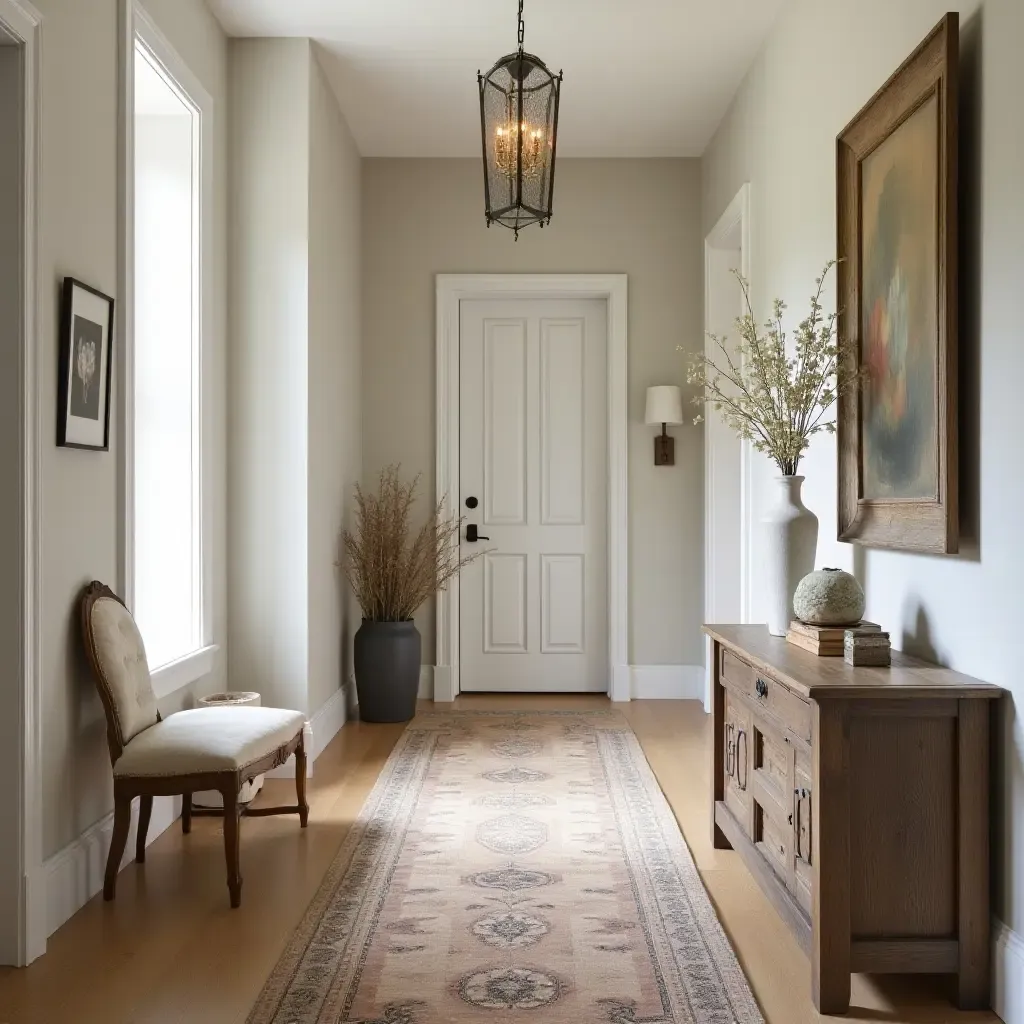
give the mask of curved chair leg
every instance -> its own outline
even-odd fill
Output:
[[[140,800],[140,810],[137,829],[136,848],[136,862],[145,863],[146,841],[152,813],[153,795],[141,795]]]
[[[186,835],[191,832],[192,824],[192,792],[183,793],[182,813],[181,817],[182,833]]]
[[[300,741],[295,753],[296,760],[295,771],[297,801],[300,818],[300,827],[307,828],[309,809],[306,794],[306,754],[304,748],[304,737]]]
[[[242,880],[240,873],[240,805],[238,799],[238,786],[222,788],[224,811],[223,821],[226,863],[231,907],[236,908],[240,905]]]
[[[131,813],[131,798],[115,792],[114,829],[112,835],[105,873],[104,886],[104,899],[108,901],[114,900],[117,874],[126,844],[130,827]]]

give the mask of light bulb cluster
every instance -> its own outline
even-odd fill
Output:
[[[524,179],[538,177],[543,171],[546,164],[545,143],[545,132],[541,129],[535,128],[526,122],[519,123],[514,119],[510,119],[496,128],[494,141],[495,161],[498,170],[511,179],[517,177],[519,166],[519,138],[522,134],[522,174]]]

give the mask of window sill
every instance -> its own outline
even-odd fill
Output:
[[[219,645],[213,644],[200,649],[162,667],[151,673],[152,684],[157,699],[165,697],[195,682],[209,674],[213,668],[215,656],[219,649]]]

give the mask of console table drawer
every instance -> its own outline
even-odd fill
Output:
[[[794,694],[784,685],[765,673],[759,671],[727,649],[721,648],[719,675],[723,684],[749,698],[756,707],[767,709],[792,732],[809,743],[812,736],[812,716],[810,704]]]

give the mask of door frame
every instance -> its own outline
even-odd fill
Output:
[[[21,549],[21,683],[11,691],[10,707],[0,700],[0,711],[19,723],[19,744],[2,759],[7,776],[17,779],[15,790],[19,887],[16,920],[7,924],[14,929],[14,935],[3,934],[4,947],[13,948],[15,965],[25,966],[46,952],[46,894],[42,855],[42,701],[41,697],[39,615],[41,550],[40,509],[41,450],[40,409],[37,385],[38,371],[37,340],[41,315],[39,283],[39,143],[42,16],[27,0],[0,0],[0,22],[5,32],[16,40],[22,53],[22,133],[20,141],[22,166],[20,282],[21,316],[18,359],[21,395],[20,425]]]
[[[749,283],[751,258],[750,223],[750,184],[744,182],[704,240],[704,300],[705,336],[716,327],[711,321],[711,310],[718,307],[712,298],[712,289],[717,287],[714,253],[721,250],[740,251],[739,271]],[[740,599],[740,622],[750,622],[751,580],[751,534],[752,514],[751,447],[748,441],[739,440],[739,462],[723,468],[728,472],[738,475],[740,499],[740,577],[738,584]],[[716,563],[715,552],[722,542],[716,534],[715,525],[719,520],[719,510],[716,506],[713,479],[723,469],[711,450],[711,434],[706,428],[704,434],[705,541],[704,550],[705,614],[706,621],[714,605],[717,574],[712,568]],[[712,709],[713,675],[711,661],[712,642],[707,638],[704,708],[709,714]],[[736,309],[737,317],[744,312],[741,302]]]
[[[460,493],[460,305],[462,300],[497,299],[601,299],[607,305],[608,473],[608,694],[613,701],[630,700],[628,644],[628,433],[627,320],[628,278],[626,274],[482,274],[466,275],[438,274],[436,278],[436,375],[435,398],[436,447],[435,495],[438,502],[444,501],[448,514],[459,514],[448,499]],[[434,669],[434,701],[453,701],[460,691],[460,643],[459,582],[456,577],[436,599],[436,665]]]

